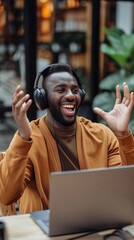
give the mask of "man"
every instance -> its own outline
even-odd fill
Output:
[[[134,164],[134,143],[132,133],[128,129],[128,125],[134,102],[134,94],[129,92],[128,86],[124,82],[123,86],[124,90],[124,96],[122,100],[119,86],[116,87],[116,100],[115,105],[112,111],[107,113],[97,108],[94,109],[99,115],[105,119],[110,128],[98,123],[94,123],[87,119],[77,116],[78,109],[82,103],[85,94],[77,76],[69,65],[57,64],[52,64],[42,71],[36,78],[35,83],[34,95],[37,106],[41,109],[47,108],[47,114],[40,118],[29,123],[27,116],[27,112],[30,107],[32,102],[28,94],[25,95],[20,86],[18,86],[13,96],[12,103],[12,110],[14,118],[18,126],[18,130],[5,154],[1,156],[1,164],[0,195],[0,202],[7,205],[19,200],[20,213],[25,213],[36,210],[48,209],[49,205],[49,173],[55,171],[61,171],[119,166],[126,164]],[[38,88],[41,75],[43,75],[42,89]]]

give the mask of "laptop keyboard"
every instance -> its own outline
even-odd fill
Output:
[[[49,228],[49,224],[50,212],[48,211],[46,211],[44,217],[41,221],[47,225]]]
[[[41,220],[44,224],[45,222],[45,225],[49,227],[49,219],[43,219],[45,220]]]

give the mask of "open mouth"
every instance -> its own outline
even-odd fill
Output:
[[[62,111],[65,115],[69,116],[73,116],[75,113],[75,105],[73,104],[65,104],[63,105],[62,106]]]

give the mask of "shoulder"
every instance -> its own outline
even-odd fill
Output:
[[[110,139],[117,139],[116,137],[110,128],[103,124],[95,122],[93,122],[90,120],[83,117],[77,117],[77,126],[79,130],[80,128],[82,132],[93,136],[101,139],[105,137],[105,138]]]
[[[40,137],[42,134],[42,130],[40,129],[45,128],[47,128],[47,126],[45,122],[45,116],[41,116],[43,117],[37,119],[30,122],[32,130],[32,137]]]
[[[103,124],[95,122],[93,122],[90,120],[86,118],[82,117],[77,117],[77,124],[79,124],[79,125],[87,127],[91,129],[101,131],[112,132],[110,128]]]

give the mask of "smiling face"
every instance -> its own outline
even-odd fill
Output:
[[[70,73],[66,72],[56,72],[46,77],[45,82],[45,86],[44,86],[47,92],[48,104],[49,105],[48,112],[48,119],[50,115],[56,122],[61,124],[64,126],[68,126],[74,124],[76,120],[76,116],[81,102],[81,98],[78,84],[76,80]]]

